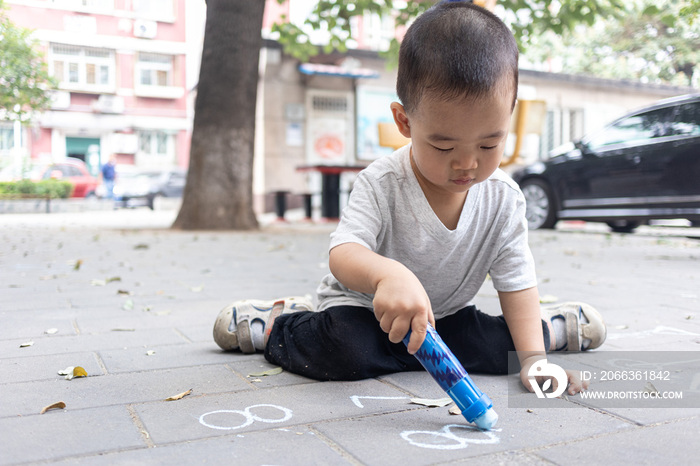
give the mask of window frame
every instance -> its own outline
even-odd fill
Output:
[[[116,88],[116,55],[114,49],[89,47],[57,43],[50,43],[48,58],[49,66],[49,73],[59,81],[59,88],[72,91],[79,92],[114,93]],[[106,71],[106,83],[99,78]],[[91,73],[89,67],[93,67],[92,75],[94,82],[89,82]],[[74,49],[76,53],[67,53],[69,49]],[[102,54],[107,56],[98,56]]]

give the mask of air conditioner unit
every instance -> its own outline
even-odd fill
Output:
[[[157,24],[155,21],[145,20],[135,20],[133,27],[133,33],[135,37],[151,39],[155,38],[157,33]]]
[[[93,110],[103,113],[107,113],[120,114],[124,112],[124,100],[122,97],[113,95],[100,95],[98,99],[93,103]]]

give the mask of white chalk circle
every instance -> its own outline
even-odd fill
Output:
[[[254,422],[273,423],[280,423],[291,419],[293,414],[292,410],[280,406],[268,404],[259,404],[257,405],[250,406],[242,410],[219,410],[206,413],[200,416],[199,421],[202,425],[213,429],[224,430],[234,430],[243,428],[249,426]],[[226,426],[216,425],[205,422],[205,417],[216,414],[223,414],[238,414],[245,418],[244,422],[238,425]],[[265,407],[274,408],[283,412],[284,416],[279,419],[272,419],[262,418],[251,413],[251,409]]]
[[[467,448],[471,444],[492,444],[499,443],[500,439],[496,436],[494,431],[483,431],[474,427],[462,425],[446,425],[439,431],[406,431],[401,433],[401,437],[412,445],[419,447],[431,449],[450,450],[454,450]],[[457,436],[451,429],[453,428],[465,429],[479,433],[484,434],[487,438],[465,438]],[[434,440],[434,443],[419,442],[413,439],[417,436],[425,436]],[[450,443],[445,443],[446,439]]]

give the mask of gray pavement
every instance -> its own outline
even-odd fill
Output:
[[[132,210],[0,215],[0,371],[0,464],[56,463],[77,464],[175,464],[222,463],[254,465],[365,464],[369,465],[633,463],[698,464],[700,405],[687,399],[676,408],[599,407],[576,396],[551,401],[552,407],[508,407],[514,397],[535,397],[508,385],[509,377],[471,374],[477,385],[492,398],[500,419],[495,431],[480,432],[446,410],[409,403],[411,398],[442,398],[446,396],[427,373],[402,373],[364,381],[341,383],[317,382],[290,373],[255,375],[272,367],[262,356],[221,352],[211,338],[211,327],[219,310],[234,299],[269,298],[293,294],[313,294],[318,281],[328,269],[326,247],[333,225],[266,222],[260,232],[185,232],[169,230],[175,211]],[[582,300],[601,310],[610,328],[604,351],[675,350],[692,354],[700,348],[700,243],[698,229],[647,227],[632,235],[607,234],[601,226],[573,223],[554,231],[532,231],[531,244],[537,263],[541,294],[551,301]],[[499,314],[496,293],[487,281],[475,301],[486,312]],[[89,377],[67,380],[56,373],[70,366],[83,366]],[[43,407],[61,400],[67,407],[39,414]],[[191,389],[191,394],[175,402],[164,399]],[[570,360],[586,363],[586,353]]]

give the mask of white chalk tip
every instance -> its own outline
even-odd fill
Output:
[[[492,408],[488,408],[486,412],[474,420],[474,422],[479,429],[485,430],[489,430],[493,428],[496,424],[498,420],[498,415]]]

